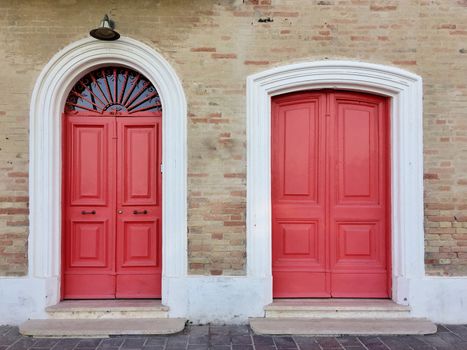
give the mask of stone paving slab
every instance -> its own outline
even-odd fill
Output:
[[[383,319],[364,319],[354,318],[350,319],[340,318],[325,318],[321,319],[305,318],[269,318],[250,318],[250,325],[254,332],[259,334],[274,335],[287,335],[291,334],[324,336],[330,335],[412,335],[435,334],[437,329],[436,325],[426,319],[413,318]]]
[[[220,326],[216,325],[196,326],[189,326],[183,331],[177,334],[162,336],[146,336],[142,335],[124,336],[115,336],[107,338],[33,338],[20,335],[18,327],[0,325],[0,350],[183,350],[295,350],[423,350],[427,349],[436,350],[467,350],[467,325],[439,325],[437,333],[429,335],[401,336],[351,336],[329,337],[311,337],[294,335],[288,336],[267,336],[254,334],[248,326]]]
[[[161,335],[179,333],[185,328],[186,319],[178,318],[161,318],[157,319],[143,318],[134,318],[130,319],[53,319],[29,320],[20,325],[19,329],[21,334],[38,337],[45,336],[72,336],[79,337],[83,336],[96,337],[105,337],[109,335]]]

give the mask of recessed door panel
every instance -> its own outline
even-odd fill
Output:
[[[121,172],[123,173],[120,178],[119,187],[122,192],[121,205],[158,205],[157,201],[158,195],[158,172],[160,160],[158,154],[158,146],[159,124],[146,120],[146,118],[138,118],[138,122],[130,118],[124,118],[127,122],[118,124],[121,128],[119,131],[121,139],[120,149],[122,154],[121,161]]]
[[[157,220],[127,220],[122,222],[123,226],[122,229],[123,233],[122,248],[122,262],[121,267],[149,266],[156,267],[158,266],[158,237],[160,236],[158,230],[158,224]]]
[[[337,174],[339,183],[338,192],[339,203],[377,203],[379,199],[378,187],[379,177],[379,171],[378,167],[380,154],[378,140],[379,136],[378,123],[378,105],[372,104],[363,105],[361,104],[353,104],[347,101],[342,101],[337,104],[337,132],[336,139],[337,143],[338,167]]]
[[[295,105],[285,103],[274,109],[274,117],[275,138],[273,142],[274,152],[275,170],[278,176],[274,184],[275,188],[274,194],[277,199],[292,201],[299,198],[311,202],[318,202],[319,158],[320,145],[318,136],[320,131],[320,109],[319,100],[312,99],[307,102]]]
[[[389,207],[389,119],[386,99],[370,95],[330,91],[293,94],[272,98],[272,235],[273,245],[272,250],[273,292],[275,297],[388,297],[390,289],[390,268],[388,251],[390,244]]]
[[[315,133],[315,125],[316,115],[310,115],[310,106],[302,106],[302,108],[292,109],[286,109],[283,111],[284,115],[284,175],[284,196],[305,196],[315,198],[316,194],[316,174],[310,174],[310,170],[315,172],[317,168],[316,163],[316,158],[310,157],[309,152],[297,152],[297,150],[302,148],[314,152],[316,147],[314,147],[310,150],[310,144],[313,140],[309,137],[310,132]],[[310,161],[314,161],[313,167],[310,167]]]
[[[109,235],[108,221],[71,221],[71,232],[70,243],[72,247],[69,267],[106,267],[110,266],[108,257]]]
[[[108,183],[109,159],[108,159],[111,135],[109,129],[111,126],[107,123],[102,123],[94,118],[87,120],[73,118],[77,123],[70,123],[70,141],[69,145],[70,169],[69,175],[71,196],[70,197],[71,205],[99,205],[103,206],[108,204]]]
[[[279,229],[277,233],[280,237],[275,237],[277,241],[277,251],[275,252],[276,260],[276,266],[299,263],[300,259],[302,262],[306,260],[308,264],[314,264],[319,265],[320,249],[320,244],[322,241],[318,235],[318,222],[303,222],[278,222]]]
[[[382,245],[378,246],[378,236],[381,232],[378,222],[342,222],[337,224],[336,231],[336,257],[335,262],[336,266],[341,265],[353,266],[357,268],[360,265],[364,265],[368,268],[379,268],[385,265],[384,259],[385,255],[381,250],[385,247]]]

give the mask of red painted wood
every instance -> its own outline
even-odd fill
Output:
[[[322,185],[325,180],[324,156],[325,138],[320,136],[325,132],[324,114],[325,96],[317,94],[298,94],[293,96],[274,100],[272,108],[272,187],[273,238],[272,264],[274,276],[273,293],[275,297],[324,297],[329,296],[326,286],[325,236],[323,233],[325,225],[325,191]]]
[[[161,161],[161,129],[160,118],[126,117],[117,119],[118,145],[117,196],[117,281],[116,298],[156,298],[161,297],[161,245],[162,241],[161,236],[161,174],[159,166]]]
[[[388,274],[387,260],[390,246],[387,242],[389,234],[388,202],[390,185],[389,166],[388,114],[384,98],[345,93],[338,93],[329,95],[331,110],[331,129],[334,134],[330,137],[331,163],[336,165],[330,176],[330,181],[335,185],[330,188],[330,262],[332,294],[337,297],[389,297]]]
[[[62,297],[67,299],[118,298],[156,298],[161,296],[161,176],[159,167],[161,158],[161,117],[98,117],[66,114],[64,118],[63,183],[63,210],[64,216]]]
[[[388,297],[390,292],[390,249],[389,202],[390,188],[389,165],[389,117],[386,99],[372,95],[327,91],[293,94],[274,98],[272,102],[272,209],[273,245],[272,260],[274,297]]]
[[[115,273],[115,232],[114,228],[115,224],[114,210],[115,206],[115,180],[114,176],[116,148],[113,136],[115,132],[115,118],[81,117],[71,116],[63,118],[64,126],[64,139],[63,162],[64,168],[63,181],[64,246],[65,258],[63,262],[64,283],[63,294],[64,298],[113,298],[115,287],[114,277]]]

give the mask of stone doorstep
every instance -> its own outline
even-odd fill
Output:
[[[59,312],[82,311],[138,311],[143,309],[150,311],[168,311],[169,307],[162,305],[161,300],[67,300],[46,308],[46,312]]]
[[[161,300],[67,300],[46,308],[46,312],[54,319],[106,319],[129,318],[167,318],[169,308],[161,304]]]
[[[272,303],[264,307],[266,318],[272,317],[295,318],[381,318],[385,319],[390,318],[410,318],[410,307],[405,305],[400,305],[388,299],[275,299]]]
[[[367,310],[384,311],[410,311],[410,307],[406,305],[400,305],[389,299],[334,299],[330,298],[328,299],[274,299],[273,303],[266,306],[264,310],[311,310],[324,311],[328,310],[363,311]]]
[[[318,319],[296,318],[250,318],[250,326],[255,333],[265,335],[299,335],[316,336],[361,335],[414,335],[431,334],[436,333],[437,329],[436,325],[427,319],[417,318],[385,319],[344,319],[326,318]]]
[[[177,333],[183,331],[187,320],[182,318],[159,318],[151,319],[147,318],[139,319],[134,318],[132,319],[57,319],[29,320],[20,325],[19,330],[21,334],[29,336],[40,337],[106,337],[112,335],[164,335]]]

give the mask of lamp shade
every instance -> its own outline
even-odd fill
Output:
[[[90,31],[90,35],[95,38],[99,40],[110,41],[112,41],[116,40],[120,38],[120,34],[114,30],[114,26],[112,22],[107,15],[105,15],[98,28],[94,29]]]

